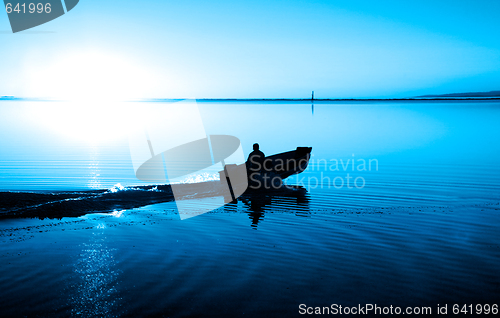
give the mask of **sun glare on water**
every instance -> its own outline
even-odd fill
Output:
[[[45,130],[54,132],[62,138],[77,142],[85,142],[94,144],[113,141],[127,136],[129,127],[134,125],[134,118],[132,108],[135,103],[117,102],[99,102],[91,101],[69,102],[55,101],[57,102],[34,102],[30,115],[35,124],[42,127]]]

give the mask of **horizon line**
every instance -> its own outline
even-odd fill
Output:
[[[174,101],[188,100],[205,101],[285,101],[308,102],[346,101],[424,101],[428,100],[432,101],[445,100],[500,100],[500,97],[451,97],[449,96],[445,97],[429,96],[427,97],[423,96],[419,97],[397,98],[321,98],[317,99],[307,98],[150,98],[126,100],[122,102],[151,102]],[[0,101],[64,101],[66,100],[61,100],[46,98],[22,97],[10,96],[0,96]]]

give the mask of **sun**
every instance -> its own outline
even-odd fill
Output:
[[[30,69],[30,75],[29,92],[30,96],[48,98],[57,100],[76,101],[120,101],[148,98],[158,81],[153,72],[139,62],[121,53],[104,52],[99,50],[86,50],[82,52],[68,52],[56,57],[49,63]]]
[[[37,124],[62,136],[71,140],[95,143],[107,142],[122,137],[126,133],[124,127],[130,127],[138,117],[137,110],[133,111],[133,107],[138,105],[127,102],[149,98],[156,84],[160,82],[153,71],[136,60],[124,54],[107,52],[100,50],[86,50],[79,52],[66,52],[44,63],[38,63],[30,66],[27,87],[28,96],[45,99],[42,105],[37,102],[37,106],[32,107],[30,115]]]

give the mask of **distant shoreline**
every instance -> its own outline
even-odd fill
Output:
[[[204,98],[200,99],[194,99],[197,101],[218,101],[227,102],[232,101],[239,102],[243,102],[247,101],[252,102],[258,101],[273,102],[283,101],[288,102],[318,102],[341,101],[435,101],[450,100],[454,101],[467,100],[500,100],[500,97],[489,98],[485,97],[481,97],[477,98],[405,98],[379,99],[375,98],[363,99],[354,98],[346,99],[290,99],[286,98],[264,99],[255,99],[247,98],[249,99],[228,98],[208,99]],[[152,99],[146,101],[179,101],[185,99]]]
[[[359,102],[388,101],[491,101],[500,100],[500,97],[479,97],[475,98],[471,97],[446,97],[438,98],[434,97],[432,98],[419,97],[415,98],[368,98],[364,99],[360,98],[316,99],[305,99],[283,98],[212,98],[198,98],[194,99],[186,98],[188,99],[176,98],[154,99],[132,100],[128,102],[166,102],[171,101],[194,100],[202,102],[278,102],[352,102]],[[57,101],[59,100],[30,98],[26,98],[7,96],[1,96],[0,101]]]

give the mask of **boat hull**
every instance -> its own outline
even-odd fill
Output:
[[[246,191],[268,189],[278,189],[283,187],[283,180],[292,175],[301,173],[307,168],[310,158],[312,147],[299,147],[295,150],[265,157],[262,165],[258,171],[252,171],[247,163],[239,165],[226,165],[224,170],[219,172],[221,183],[227,185],[233,193],[242,193]],[[230,176],[240,176],[238,180]],[[241,176],[245,176],[244,181]]]

